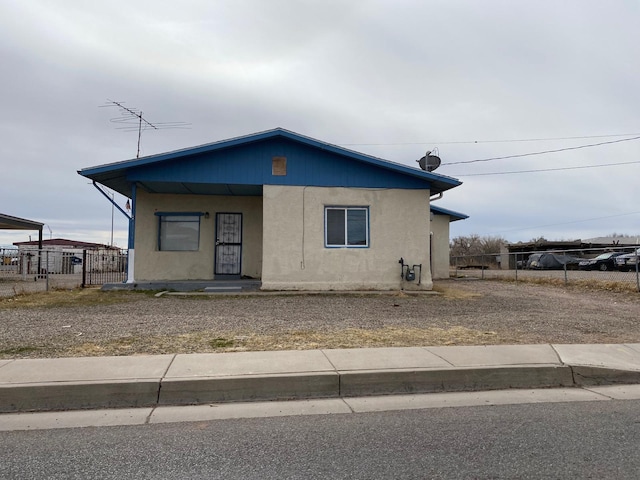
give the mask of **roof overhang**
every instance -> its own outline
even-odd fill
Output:
[[[465,219],[469,217],[468,215],[432,205],[430,205],[430,209],[434,214],[439,215],[449,216],[451,222]]]

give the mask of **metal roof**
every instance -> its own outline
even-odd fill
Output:
[[[468,215],[450,210],[440,207],[435,206],[431,203],[430,209],[434,214],[443,215],[448,215],[451,222],[465,219],[469,217]]]
[[[9,230],[42,230],[44,224],[39,222],[34,221],[21,218],[15,217],[0,213],[0,229]]]
[[[41,242],[35,241],[30,241],[14,242],[13,245],[18,246],[57,246],[78,249],[109,249],[120,250],[120,248],[98,243],[72,240],[68,239],[57,238],[53,239],[46,239]]]
[[[262,185],[335,186],[358,187],[429,189],[433,195],[462,184],[457,179],[388,161],[323,142],[280,128],[194,147],[150,156],[81,169],[77,173],[130,197],[133,182],[152,193],[181,193],[223,195],[262,195]],[[273,176],[271,160],[275,156],[287,157],[287,176]]]

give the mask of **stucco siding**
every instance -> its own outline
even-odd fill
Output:
[[[260,278],[262,265],[262,197],[244,196],[180,195],[164,194],[150,194],[139,189],[136,200],[135,225],[135,281],[181,280],[206,280],[214,278],[215,233],[216,213],[243,213],[242,249],[242,275]],[[200,217],[200,235],[198,251],[158,251],[158,219],[155,212],[209,212],[208,217],[204,215]]]
[[[450,217],[447,215],[434,215],[431,222],[432,262],[432,275],[434,279],[438,279],[449,278],[449,253]]]
[[[429,190],[381,189],[326,187],[296,187],[265,185],[263,192],[263,247],[262,288],[267,290],[292,289],[301,290],[432,289],[429,261]],[[349,206],[368,207],[370,243],[368,248],[326,248],[324,238],[325,228],[324,211],[326,206]],[[401,281],[401,268],[398,262],[401,257],[409,264],[422,264],[421,284]]]

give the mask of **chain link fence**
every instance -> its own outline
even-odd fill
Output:
[[[598,283],[610,287],[614,283],[640,291],[640,248],[625,247],[600,249],[524,252],[458,256],[452,256],[450,260],[451,275],[455,277],[468,277],[484,279],[509,279],[513,280],[544,279],[560,280],[567,284],[589,284]]]
[[[48,291],[54,289],[83,287],[108,283],[117,283],[126,281],[127,257],[126,251],[112,249],[95,251],[91,250],[74,251],[48,250],[38,250],[0,249],[0,297],[5,297],[34,292]]]

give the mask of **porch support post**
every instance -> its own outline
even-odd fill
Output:
[[[129,218],[128,243],[127,279],[125,283],[134,283],[135,246],[135,227],[137,183],[133,182],[131,186],[131,215]]]

